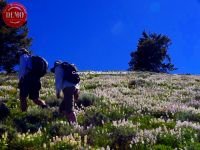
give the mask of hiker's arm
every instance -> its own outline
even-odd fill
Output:
[[[56,96],[59,100],[61,98],[60,93],[56,93]]]
[[[30,65],[29,62],[30,64],[29,56],[25,54],[21,56],[20,57],[19,73],[19,77],[18,75],[19,79],[20,79],[24,77],[28,71]]]
[[[79,97],[79,89],[76,89],[74,96],[75,101],[77,101]]]
[[[59,100],[60,96],[60,94],[62,89],[61,86],[62,84],[59,79],[56,83],[56,96]]]
[[[60,93],[62,89],[63,77],[63,72],[61,68],[60,67],[56,67],[55,70],[55,79],[56,93],[57,98],[60,98]]]
[[[23,78],[24,74],[25,74],[26,64],[26,60],[23,54],[21,57],[20,55],[20,59],[19,72],[19,76],[18,74],[19,79]]]

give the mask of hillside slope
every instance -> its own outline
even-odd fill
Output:
[[[45,76],[42,80],[42,89],[40,94],[42,98],[49,104],[50,108],[46,109],[42,109],[34,105],[30,99],[28,102],[29,107],[27,113],[22,113],[19,108],[19,102],[17,86],[17,79],[15,75],[10,76],[0,75],[0,103],[4,102],[10,109],[10,113],[8,117],[0,120],[0,149],[64,149],[83,149],[81,148],[95,149],[101,148],[110,149],[176,149],[174,148],[200,149],[200,123],[200,76],[156,74],[152,73],[135,72],[135,73],[109,74],[85,74],[81,74],[81,89],[79,101],[77,103],[76,111],[78,118],[78,124],[71,126],[67,123],[65,118],[58,113],[58,108],[60,100],[56,100],[55,93],[54,80],[52,75]],[[0,119],[5,115],[0,109]]]

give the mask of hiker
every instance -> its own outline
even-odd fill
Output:
[[[32,56],[29,51],[24,48],[23,48],[18,51],[19,63],[19,82],[18,87],[20,90],[20,103],[22,112],[27,111],[27,98],[29,95],[29,99],[33,100],[34,103],[42,107],[42,108],[46,108],[47,106],[45,102],[43,100],[39,99],[39,92],[41,88],[41,84],[40,79],[43,75],[44,76],[47,71],[47,67],[48,65],[45,59],[42,58],[38,56]]]
[[[77,75],[77,70],[75,66],[66,62],[58,61],[57,60],[54,64],[54,66],[51,70],[51,72],[55,73],[55,81],[56,91],[56,95],[58,99],[61,97],[60,94],[62,90],[64,97],[59,107],[59,112],[65,116],[70,124],[72,123],[76,123],[77,121],[76,115],[74,111],[74,104],[75,100],[78,100],[79,87],[79,83],[80,79],[78,73]]]

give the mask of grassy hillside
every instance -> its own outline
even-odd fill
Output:
[[[4,102],[10,109],[10,113],[8,117],[4,118],[5,113],[1,112],[0,115],[1,120],[0,123],[0,149],[27,149],[31,150],[40,149],[121,149],[163,149],[161,150],[169,149],[200,149],[200,91],[200,76],[173,75],[146,73],[110,74],[105,75],[101,74],[82,74],[80,99],[77,103],[77,107],[76,111],[78,118],[78,125],[71,126],[67,123],[65,118],[58,113],[58,108],[60,101],[56,99],[54,88],[54,80],[52,75],[45,76],[42,80],[43,87],[41,91],[41,98],[45,100],[49,105],[50,109],[42,109],[33,104],[31,100],[28,101],[29,107],[27,113],[22,113],[19,108],[19,104],[17,85],[17,79],[15,75],[11,76],[0,75],[0,101]]]

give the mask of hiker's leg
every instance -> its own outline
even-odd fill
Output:
[[[34,101],[33,102],[37,105],[41,106],[42,108],[46,108],[47,106],[44,100],[39,99],[39,90],[32,90],[34,91],[30,93],[29,96],[30,99]]]
[[[77,122],[76,115],[76,113],[74,112],[68,112],[62,108],[64,108],[64,105],[61,105],[64,104],[64,100],[61,104],[59,108],[59,112],[66,117],[67,120],[70,124],[73,123]]]
[[[43,107],[47,105],[46,104],[45,101],[42,100],[38,98],[39,99],[33,99],[33,102],[38,105]]]
[[[74,95],[75,102],[76,101],[78,101],[79,95],[79,91],[80,90],[76,89]]]
[[[28,106],[27,105],[27,101],[26,97],[20,97],[20,101],[21,111],[25,112],[26,111],[27,111]]]
[[[24,79],[22,81],[22,78],[19,82],[19,87],[20,91],[19,95],[20,99],[20,103],[21,111],[27,111],[28,106],[27,105],[27,99],[29,90],[27,85],[27,81],[26,78]]]
[[[66,113],[66,116],[70,124],[72,123],[76,123],[77,121],[76,113],[74,112],[70,112],[72,113]]]
[[[29,98],[33,100],[34,103],[42,107],[46,107],[46,105],[45,101],[44,101],[40,99],[39,98],[39,92],[41,88],[41,86],[40,79],[35,79],[33,76],[32,78],[34,82],[33,84],[32,82],[32,85],[31,90],[29,94]]]
[[[59,109],[59,113],[63,114],[64,116],[65,114],[65,103],[64,98],[60,104]]]
[[[39,90],[33,90],[29,95],[29,97],[32,101],[33,99],[33,102],[37,105],[42,106],[42,107],[46,105],[45,101],[41,100],[40,98],[39,100]]]
[[[64,99],[62,104],[65,104],[62,107],[62,109],[64,109],[63,111],[66,117],[70,124],[71,123],[77,122],[76,115],[74,111],[74,97],[75,87],[68,87],[64,89],[63,91],[64,97]]]

